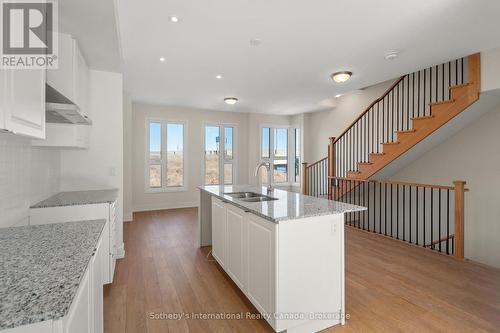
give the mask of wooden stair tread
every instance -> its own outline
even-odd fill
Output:
[[[401,143],[399,141],[395,141],[393,142],[389,142],[381,143],[384,145],[396,145]]]
[[[407,130],[400,130],[396,131],[397,134],[402,133],[402,134],[405,133],[409,133],[416,132],[416,129],[411,129]]]
[[[412,117],[411,120],[418,120],[431,119],[435,117],[434,115],[430,115],[428,116],[422,116],[416,117]]]
[[[471,85],[471,83],[469,82],[467,83],[465,83],[457,85],[452,86],[448,89],[455,89],[465,87]]]
[[[374,163],[370,162],[358,162],[358,165],[371,165]]]
[[[447,100],[438,102],[432,102],[428,104],[432,106],[447,104],[450,104],[455,102],[455,100],[453,99],[449,99],[451,100]]]

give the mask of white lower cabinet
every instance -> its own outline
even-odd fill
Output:
[[[248,229],[248,274],[247,295],[251,301],[261,313],[272,314],[276,311],[274,302],[275,298],[275,258],[276,252],[275,245],[275,238],[276,224],[249,214],[248,215],[247,221]]]
[[[335,214],[324,216],[317,216],[275,223],[243,210],[228,202],[212,197],[211,211],[212,221],[212,252],[215,259],[272,327],[277,332],[316,332],[344,322],[343,315],[345,307],[344,298],[344,214]]]
[[[247,284],[247,246],[246,248],[247,240],[247,226],[245,213],[241,210],[235,207],[229,206],[226,211],[227,235],[227,240],[226,244],[227,248],[226,264],[227,268],[227,272],[238,286],[243,290]]]
[[[220,200],[213,198],[212,203],[212,253],[214,257],[219,263],[223,267],[225,267],[226,241],[226,209],[224,205]]]

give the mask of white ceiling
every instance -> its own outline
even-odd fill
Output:
[[[393,78],[402,74],[482,50],[500,46],[500,1],[486,0],[376,0],[317,0],[313,1],[283,0],[121,0],[116,2],[122,51],[125,86],[135,101],[209,109],[278,114],[291,114],[325,109],[324,103],[337,94],[360,88]],[[346,84],[335,84],[328,76],[337,70],[350,70],[355,74]],[[395,49],[401,53],[395,61],[384,60],[384,53]],[[233,106],[224,105],[223,98],[227,96],[239,97],[240,102]],[[175,25],[169,22],[169,15],[179,16],[181,21]],[[262,40],[261,46],[250,46],[249,40],[255,38]],[[222,81],[215,78],[216,74],[224,75]],[[164,64],[159,61],[160,57],[166,57]]]
[[[115,9],[113,0],[64,0],[58,2],[59,18],[59,31],[71,34],[76,38],[89,66],[93,69],[116,72],[121,72],[121,56],[119,46],[118,32],[115,17]]]

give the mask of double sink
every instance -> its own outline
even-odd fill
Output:
[[[267,201],[278,200],[278,199],[273,197],[254,192],[231,192],[227,193],[224,193],[224,194],[236,199],[238,199],[245,202],[262,202]]]

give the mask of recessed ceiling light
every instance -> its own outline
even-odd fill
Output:
[[[160,57],[159,59],[161,62],[165,62],[166,59],[164,57]]]
[[[258,46],[262,44],[262,40],[255,38],[250,40],[250,45],[253,46]]]
[[[397,51],[391,51],[387,52],[384,56],[386,60],[393,60],[397,58],[399,54]]]
[[[216,75],[216,79],[222,79],[223,78],[222,75]]]
[[[352,72],[348,71],[342,71],[338,72],[331,74],[331,77],[335,82],[340,83],[346,82],[352,75]]]
[[[226,97],[225,99],[224,97],[224,102],[229,105],[233,105],[237,103],[238,101],[238,99],[234,97]]]
[[[179,18],[176,16],[170,16],[169,19],[171,23],[177,23],[179,22]]]
[[[339,94],[335,95],[335,98],[338,98],[342,96],[342,94]]]

